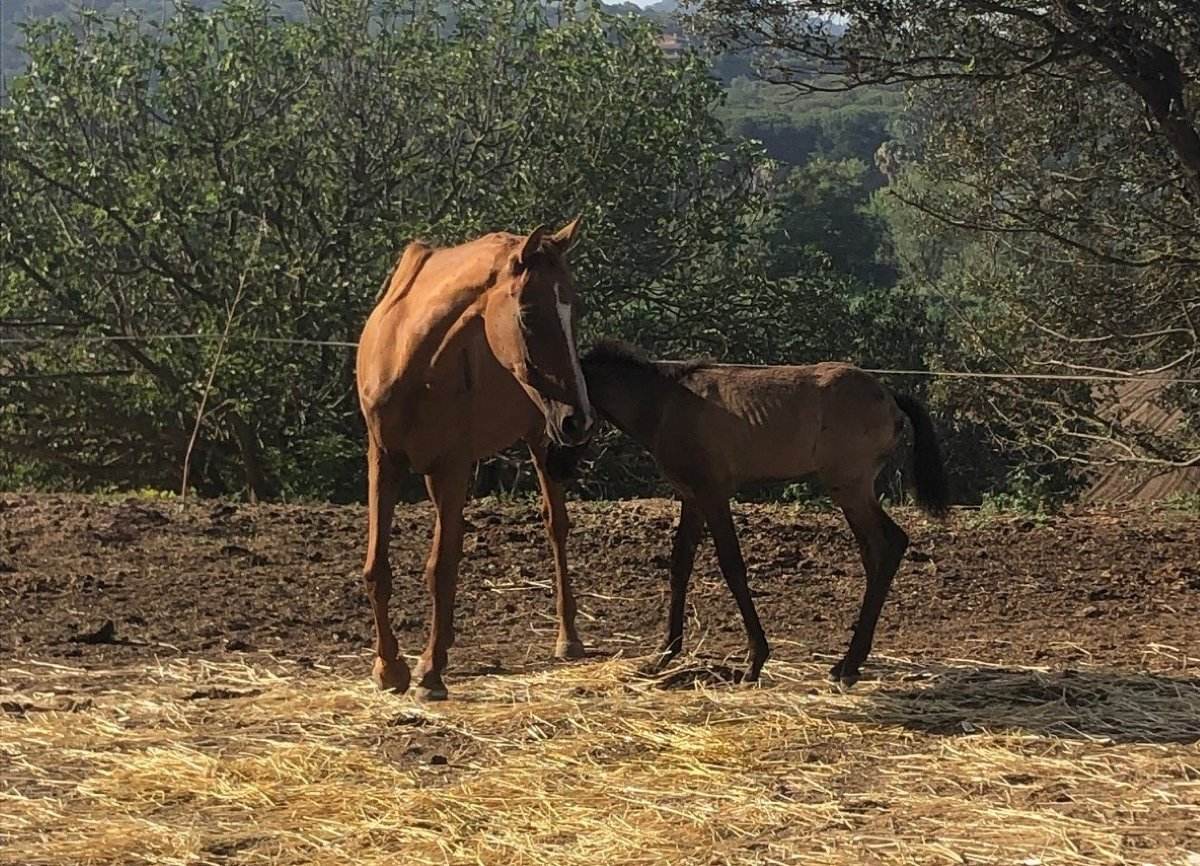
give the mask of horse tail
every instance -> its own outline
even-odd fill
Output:
[[[917,400],[907,395],[893,394],[897,406],[909,417],[914,433],[914,472],[917,504],[930,516],[941,517],[947,513],[950,502],[948,481],[941,449],[930,417],[925,407]]]
[[[389,274],[383,282],[375,298],[377,304],[388,294],[390,288],[395,288],[392,301],[397,300],[407,294],[423,266],[433,251],[432,247],[420,241],[414,241],[407,246]]]

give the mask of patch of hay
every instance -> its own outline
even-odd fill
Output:
[[[1197,660],[1163,649],[1156,662],[1170,674],[993,667],[965,661],[932,668],[884,658],[880,678],[843,694],[826,684],[823,665],[771,663],[762,688],[693,685],[672,688],[636,677],[633,662],[614,661],[561,667],[531,675],[455,680],[454,702],[429,707],[376,693],[367,681],[230,662],[174,661],[149,669],[99,671],[35,664],[4,669],[0,706],[0,862],[16,864],[330,864],[554,864],[984,864],[1200,864],[1200,682],[1189,672]]]

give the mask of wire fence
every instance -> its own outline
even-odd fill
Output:
[[[186,333],[169,333],[146,335],[78,335],[47,337],[0,337],[0,345],[15,344],[92,343],[191,341],[218,341],[222,339],[222,334]],[[357,342],[333,340],[275,337],[231,334],[226,338],[230,341],[253,342],[259,343],[356,348]]]
[[[1181,384],[1200,385],[1200,378],[1166,375],[1158,371],[1146,374],[1113,372],[1109,373],[1054,373],[961,371],[873,368],[863,368],[867,372],[879,375],[904,376],[943,379],[1019,380],[1109,383],[1135,382],[1160,382],[1166,384]],[[44,337],[29,336],[0,337],[0,345],[27,345],[32,346],[60,343],[93,344],[131,342],[204,341],[219,341],[223,335],[200,333],[166,333],[143,335],[79,335]],[[358,343],[352,341],[247,335],[228,335],[228,341],[315,347],[356,348]],[[111,371],[105,375],[120,375],[121,371]],[[19,378],[1,374],[0,378]],[[56,374],[61,378],[72,374]]]

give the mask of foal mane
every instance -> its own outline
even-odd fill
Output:
[[[605,339],[599,341],[581,357],[581,362],[584,366],[591,365],[602,365],[623,368],[629,371],[662,378],[672,382],[682,382],[698,370],[711,366],[713,362],[708,359],[696,359],[683,362],[661,362],[651,359],[647,353],[639,347],[621,340]]]

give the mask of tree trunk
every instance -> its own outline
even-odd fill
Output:
[[[249,492],[249,498],[252,503],[273,499],[277,494],[277,488],[274,482],[270,479],[261,463],[257,438],[252,430],[237,411],[229,413],[234,435],[241,453],[243,468]]]
[[[1187,107],[1185,79],[1179,60],[1172,52],[1155,43],[1145,40],[1130,28],[1125,27],[1112,34],[1116,49],[1113,56],[1106,52],[1097,58],[1140,96],[1179,161],[1188,196],[1195,205],[1200,206],[1200,135],[1193,124]]]

